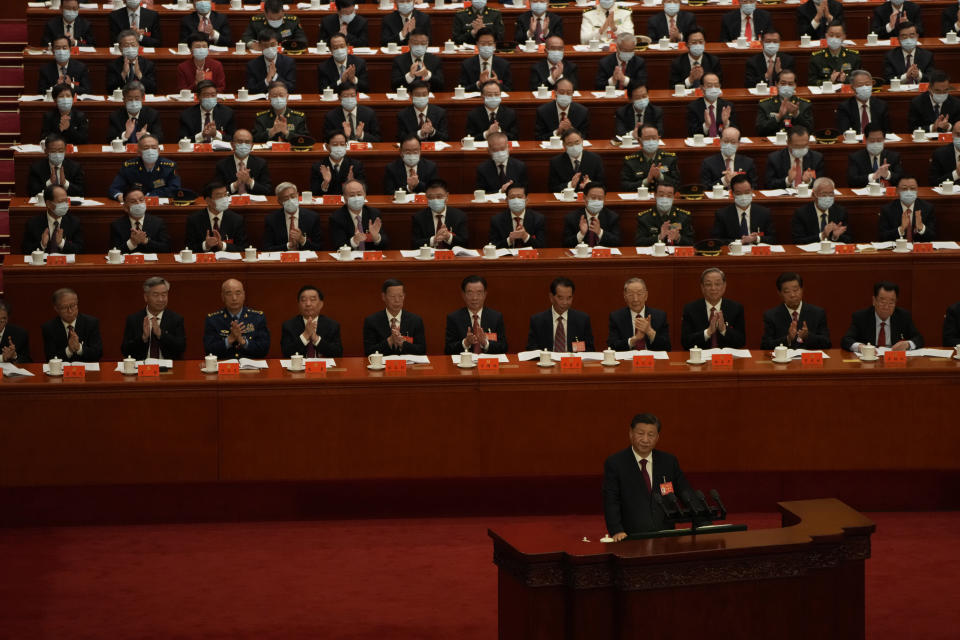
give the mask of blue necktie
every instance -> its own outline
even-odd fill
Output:
[[[878,157],[875,156],[873,159],[873,164],[872,168],[874,172],[878,171]]]

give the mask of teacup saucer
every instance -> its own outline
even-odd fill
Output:
[[[414,257],[416,258],[414,259],[426,261],[432,260],[435,258],[431,255],[430,257],[423,257],[418,255]]]
[[[137,371],[129,372],[121,371],[121,374],[125,376],[137,376]]]
[[[377,371],[382,370],[386,368],[385,364],[378,365],[368,364],[366,369]]]
[[[956,360],[960,360],[960,355],[955,355],[951,357]]]
[[[469,369],[477,367],[477,364],[471,360],[468,364],[462,360],[457,364],[457,368],[465,369]]]
[[[912,249],[898,249],[894,248],[891,252],[901,254],[906,253],[910,253]]]
[[[301,368],[292,368],[292,367],[285,369],[288,371],[292,373],[300,373],[305,372],[305,366]]]
[[[258,259],[256,258],[252,259],[244,258],[241,260],[246,263],[253,263],[258,262]]]
[[[538,367],[545,368],[549,368],[553,367],[557,364],[551,361],[551,363],[547,364],[546,364],[539,362],[537,364]]]
[[[491,260],[495,260],[499,258],[499,256],[490,256],[482,255],[481,257],[484,259]]]
[[[63,373],[55,374],[56,373],[46,372],[46,375],[50,377],[63,377]]]
[[[820,255],[832,255],[836,253],[835,249],[828,250],[830,251],[819,250],[816,252]]]
[[[611,363],[605,362],[601,360],[600,365],[605,366],[611,367],[620,365],[620,361],[615,361]]]
[[[858,356],[862,362],[874,362],[879,360],[880,359],[877,355],[872,358],[867,358],[862,356]]]
[[[202,367],[200,369],[202,373],[209,374],[214,374],[218,373],[218,369],[209,369]]]
[[[707,360],[703,360],[698,362],[694,362],[693,360],[687,358],[686,363],[690,365],[702,365],[707,363],[708,361]]]
[[[786,364],[791,362],[793,360],[790,358],[783,359],[771,358],[774,363],[782,364]]]

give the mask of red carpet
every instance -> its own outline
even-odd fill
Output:
[[[0,637],[5,639],[88,638],[317,638],[398,640],[410,638],[492,639],[496,637],[496,574],[486,530],[517,518],[467,518],[459,519],[385,520],[70,528],[0,529]],[[941,513],[871,514],[878,526],[867,571],[868,638],[956,638],[960,624],[956,580],[960,572],[960,512]],[[598,517],[531,517],[545,527],[561,527],[577,536],[602,534],[602,522]],[[736,520],[754,527],[777,526],[775,514],[749,514]]]

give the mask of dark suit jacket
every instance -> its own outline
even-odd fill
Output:
[[[667,16],[663,11],[651,15],[647,24],[647,34],[655,45],[662,37],[669,37],[669,30]],[[675,17],[677,27],[684,38],[688,32],[697,26],[696,18],[693,12],[680,10]]]
[[[98,319],[92,316],[80,313],[74,323],[74,329],[83,347],[83,352],[79,355],[67,356],[66,351],[67,345],[67,334],[59,317],[55,317],[42,326],[45,360],[49,360],[56,356],[67,362],[99,362],[103,351]]]
[[[909,130],[912,131],[919,127],[927,131],[936,119],[929,92],[925,92],[911,99],[908,116]],[[947,98],[940,108],[940,113],[948,116],[949,122],[953,124],[960,119],[960,99],[949,94]]]
[[[348,155],[341,160],[339,168],[335,171],[329,156],[318,162],[314,163],[311,170],[311,189],[314,194],[331,195],[342,195],[342,185],[347,180],[351,167],[353,171],[353,177],[358,180],[365,181],[365,175],[363,163],[359,160]],[[331,170],[331,179],[326,190],[322,189],[323,176],[320,170],[320,165],[327,165]]]
[[[122,89],[127,83],[126,77],[123,74],[123,68],[124,58],[121,56],[107,63],[106,86],[106,93],[109,94],[118,88]],[[157,93],[157,79],[154,62],[141,55],[138,59],[141,72],[141,77],[139,81],[143,84],[147,94]]]
[[[156,11],[141,7],[139,17],[138,28],[147,31],[150,35],[144,35],[140,40],[140,46],[145,47],[159,47],[163,41],[161,34],[161,22]],[[119,33],[130,28],[130,23],[127,8],[123,7],[111,12],[109,16],[110,42],[116,42]]]
[[[348,46],[353,47],[367,47],[369,44],[369,40],[367,19],[361,15],[357,15],[347,26],[346,38]],[[329,41],[330,37],[340,32],[340,22],[338,14],[334,13],[325,16],[321,21],[319,35],[319,40]]]
[[[335,251],[345,245],[349,246],[350,240],[355,232],[352,217],[345,206],[332,213],[329,220],[330,234],[330,248]],[[361,214],[361,223],[365,232],[368,231],[370,223],[381,217],[380,210],[364,205]],[[385,229],[381,227],[381,239],[379,245],[366,240],[364,244],[366,250],[374,249],[385,250],[389,248],[389,239]]]
[[[740,9],[735,9],[725,13],[722,18],[721,25],[721,41],[726,42],[731,42],[736,40],[740,36],[741,28]],[[757,8],[751,18],[751,24],[754,40],[760,40],[760,34],[764,33],[770,29],[772,25],[772,20],[769,11],[763,9]]]
[[[539,60],[530,67],[529,89],[532,91],[536,90],[541,84],[550,88],[554,86],[548,79],[550,76],[550,67],[546,59]],[[575,90],[579,88],[578,73],[578,68],[575,62],[564,58],[561,62],[563,71],[562,78],[570,80]]]
[[[530,238],[526,243],[518,239],[512,247],[516,248],[526,247],[541,248],[546,247],[546,224],[544,215],[528,208],[524,213],[522,223]],[[508,236],[514,230],[513,214],[507,210],[497,214],[490,219],[489,243],[493,244],[498,248],[508,248]]]
[[[742,237],[740,226],[739,213],[735,204],[730,204],[716,212],[711,237],[722,239],[729,242]],[[770,210],[753,202],[750,208],[750,232],[762,232],[762,241],[768,244],[777,244],[775,228]]]
[[[860,104],[855,97],[836,104],[836,119],[837,127],[841,132],[851,128],[858,132],[862,130],[861,121]],[[884,132],[892,132],[888,107],[886,101],[871,96],[869,102],[870,122],[881,126]]]
[[[458,354],[463,352],[463,341],[466,336],[468,329],[472,329],[473,322],[471,313],[464,307],[447,315],[445,334],[445,354]],[[482,353],[493,354],[500,354],[507,353],[508,349],[507,337],[502,314],[492,309],[484,307],[481,312],[479,320],[480,326],[485,333],[496,333],[496,339],[488,339],[488,349]]]
[[[873,173],[873,169],[869,154],[865,148],[848,155],[847,186],[853,188],[861,188],[867,186],[869,174]],[[877,162],[882,165],[884,160],[890,164],[890,178],[888,182],[892,185],[896,185],[903,173],[899,153],[885,148]]]
[[[386,46],[389,42],[394,42],[398,44],[409,44],[408,40],[409,35],[401,39],[400,33],[403,29],[403,21],[398,10],[383,16],[380,34],[380,42],[381,46]],[[422,31],[429,36],[431,32],[431,20],[429,15],[421,11],[415,9],[412,13],[416,31]]]
[[[339,323],[323,315],[318,315],[316,332],[321,341],[314,346],[318,357],[334,358],[342,357],[343,353]],[[306,348],[300,337],[304,330],[305,324],[302,316],[298,315],[282,323],[281,342],[282,355],[288,358],[297,352],[305,356]]]
[[[767,68],[766,61],[766,57],[762,52],[748,58],[746,63],[745,76],[745,87],[753,87],[762,80],[765,80]],[[795,58],[790,54],[781,52],[776,55],[780,60],[782,70],[795,70]],[[772,82],[767,84],[773,85],[777,83],[779,78],[779,73],[774,72]]]
[[[212,10],[208,17],[214,30],[218,32],[219,38],[209,43],[219,46],[228,46],[232,47],[235,44],[231,34],[231,29],[227,16]],[[193,12],[181,18],[178,42],[187,42],[190,36],[194,33],[199,32],[200,18],[198,12]]]
[[[616,124],[616,135],[622,135],[628,131],[632,132],[637,123],[635,110],[631,101],[617,109],[615,114]],[[656,126],[661,136],[663,135],[663,108],[649,103],[643,113],[643,124]]]
[[[955,24],[957,20],[957,15],[958,7],[956,6],[950,5],[943,9],[941,16],[941,35],[944,36],[950,31],[956,31]]]
[[[436,215],[429,207],[420,210],[412,216],[411,248],[416,249],[428,244],[431,237],[435,235],[435,223]],[[448,206],[444,218],[444,225],[454,234],[449,246],[459,246],[464,247],[468,246],[469,234],[466,214],[461,210]]]
[[[551,158],[549,166],[548,188],[552,192],[558,192],[567,186],[574,174],[573,163],[569,156],[564,152]],[[592,181],[604,182],[604,168],[602,159],[598,154],[584,149],[581,156],[580,175],[588,175]],[[580,185],[575,185],[576,191],[581,191]]]
[[[110,228],[110,247],[120,249],[122,253],[170,253],[170,239],[163,218],[148,213],[141,221],[141,225],[148,237],[148,242],[144,245],[139,245],[132,251],[127,244],[131,231],[130,220],[126,214],[112,222]]]
[[[427,105],[426,116],[430,121],[434,129],[434,134],[420,139],[427,142],[440,141],[447,141],[449,137],[449,130],[446,109],[432,104]],[[397,114],[397,140],[401,141],[409,135],[415,135],[419,129],[419,120],[414,106],[410,106],[400,110]]]
[[[219,228],[224,251],[242,253],[249,244],[245,227],[245,221],[242,215],[229,209],[220,214]],[[212,230],[207,209],[203,209],[190,215],[186,220],[185,240],[186,246],[196,253],[207,251],[203,246],[208,232]]]
[[[370,107],[363,105],[358,105],[355,111],[358,124],[362,122],[364,126],[363,142],[380,142],[382,138],[378,120],[375,111]],[[343,125],[346,120],[342,107],[338,106],[326,113],[324,119],[324,135],[327,140],[335,133],[344,133]]]
[[[682,314],[681,341],[683,349],[689,350],[691,347],[710,348],[710,341],[705,339],[703,334],[709,325],[709,318],[707,314],[707,303],[701,298],[685,305]],[[741,304],[723,297],[720,308],[727,326],[726,335],[717,332],[719,347],[743,348],[746,344],[745,333],[744,310]]]
[[[249,154],[245,161],[246,166],[254,180],[254,185],[247,190],[250,194],[262,195],[273,194],[273,188],[266,160]],[[231,193],[237,193],[229,187],[237,180],[236,164],[233,154],[217,162],[215,171],[217,179],[231,189]]]
[[[707,135],[703,128],[705,123],[704,111],[708,108],[704,98],[699,98],[687,104],[686,117],[688,133],[691,136],[698,133]],[[730,106],[730,126],[737,127],[736,116],[736,110],[733,103],[721,97],[717,99],[715,106],[718,136],[723,131],[724,127],[722,120],[722,112],[725,107]]]
[[[960,303],[955,303],[946,310],[943,326],[942,346],[949,347],[953,347],[960,343]],[[21,352],[18,346],[18,354]]]
[[[767,157],[764,182],[767,189],[785,188],[793,162],[789,149],[784,148],[770,153]],[[820,152],[810,149],[802,160],[801,166],[803,170],[814,169],[817,177],[826,176],[823,160],[823,156]]]
[[[336,63],[332,56],[328,56],[324,61],[317,65],[317,72],[319,92],[322,92],[325,88],[329,87],[335,91],[339,85],[340,75],[337,69]],[[361,57],[349,54],[344,64],[348,67],[354,64],[356,75],[356,80],[357,90],[361,92],[368,92],[370,88],[366,61]]]
[[[481,72],[481,68],[479,56],[472,56],[461,62],[461,70],[459,84],[464,87],[466,91],[480,91],[478,84]],[[504,90],[508,91],[512,89],[512,80],[510,64],[507,60],[499,56],[494,55],[491,60],[492,71],[496,74],[498,80]]]
[[[957,170],[957,164],[955,148],[951,142],[936,149],[932,154],[929,172],[929,186],[939,186],[944,180],[953,180],[952,173]]]
[[[851,324],[842,340],[842,348],[849,351],[854,343],[868,344],[876,344],[877,340],[875,310],[872,306],[852,313]],[[912,341],[918,349],[924,347],[924,339],[914,324],[911,313],[903,308],[897,307],[888,319],[888,329],[890,333],[887,337],[892,345],[901,340]]]
[[[261,244],[264,251],[287,251],[288,233],[287,215],[282,209],[268,214],[265,219],[265,228]],[[301,207],[299,211],[298,227],[306,235],[306,242],[296,250],[308,250],[319,251],[323,249],[322,238],[322,225],[320,217],[315,211]]]
[[[882,39],[892,36],[896,37],[897,34],[886,31],[885,27],[888,23],[893,12],[893,7],[889,0],[874,9],[870,27],[871,31],[877,34]],[[921,16],[921,10],[918,4],[908,0],[903,3],[901,10],[905,15],[905,17],[901,17],[901,21],[908,20],[916,25],[919,37],[923,38],[923,22]]]
[[[12,362],[19,363],[27,363],[32,362],[30,353],[29,342],[29,333],[23,328],[8,323],[6,326],[0,339],[0,347],[8,347],[11,341],[15,348],[18,357]]]
[[[820,228],[818,216],[814,202],[810,201],[796,209],[793,214],[791,222],[792,236],[792,242],[797,245],[814,243],[820,241]],[[828,221],[844,225],[848,225],[848,216],[844,207],[835,203],[827,212]],[[849,229],[838,238],[840,242],[849,243],[854,241]]]
[[[633,323],[634,313],[627,307],[623,307],[610,313],[608,333],[607,346],[617,351],[627,351],[631,349],[627,341],[635,334]],[[654,341],[647,344],[646,349],[656,351],[671,351],[671,344],[666,313],[662,310],[646,307],[644,316],[650,319],[652,328],[656,333]]]
[[[268,93],[268,84],[266,78],[266,62],[262,56],[258,57],[248,62],[246,69],[246,87],[250,93]],[[276,61],[278,80],[284,83],[290,93],[295,93],[297,81],[296,76],[296,63],[292,57],[282,54],[278,54]]]
[[[605,462],[603,487],[604,511],[607,531],[610,536],[623,532],[631,534],[674,528],[666,519],[663,509],[654,502],[651,492],[647,492],[645,481],[632,449],[629,447],[608,457]],[[655,477],[651,478],[652,489],[659,492],[661,483],[671,483],[678,498],[691,490],[676,458],[668,453],[656,449],[652,451],[652,468]]]
[[[96,39],[90,22],[82,16],[78,16],[73,23],[73,37],[77,42],[79,46],[96,46]],[[43,41],[45,44],[49,45],[55,37],[64,35],[63,20],[60,14],[49,19],[44,28]]]
[[[546,24],[542,29],[542,40],[555,36],[563,38],[563,22],[562,17],[557,14],[547,11],[543,17],[546,18]],[[518,43],[525,43],[528,37],[534,17],[532,11],[529,10],[517,16],[515,32],[515,41]]]
[[[386,311],[379,311],[365,318],[363,326],[364,356],[368,356],[376,351],[386,355],[408,354],[415,355],[422,355],[426,353],[426,345],[423,321],[420,317],[404,308],[402,312],[399,330],[401,335],[411,337],[412,341],[404,341],[398,350],[393,348],[388,344],[387,340],[391,333]]]
[[[161,334],[157,339],[151,333],[151,340],[156,339],[159,343],[161,354],[164,359],[178,360],[182,359],[186,344],[186,335],[183,317],[167,308],[163,313],[160,324]],[[124,331],[121,348],[121,352],[124,357],[131,357],[137,360],[143,360],[149,357],[149,343],[142,340],[143,324],[146,313],[145,308],[127,316]]]
[[[64,177],[69,183],[67,189],[68,195],[82,197],[85,192],[85,175],[81,164],[75,160],[64,158],[62,168]],[[30,166],[27,183],[28,194],[34,195],[44,190],[46,183],[50,178],[50,166],[48,158],[44,157],[33,162]]]
[[[495,163],[489,158],[476,167],[476,189],[482,189],[486,192],[491,193],[497,192],[503,187]],[[515,184],[527,186],[528,182],[526,166],[524,162],[511,156],[507,161],[505,171],[507,181],[511,181]]]
[[[803,302],[798,318],[798,333],[806,323],[808,330],[808,337],[801,343],[796,340],[792,342],[788,340],[789,327],[792,321],[791,314],[785,305],[781,304],[771,309],[766,310],[763,315],[764,332],[761,342],[761,349],[771,350],[782,344],[790,348],[819,349],[830,349],[831,345],[825,310],[819,307]]]
[[[394,58],[391,73],[390,88],[394,90],[401,85],[409,88],[410,84],[405,77],[413,63],[412,53],[406,52]],[[431,74],[429,82],[430,90],[437,92],[444,91],[445,83],[441,58],[437,55],[427,52],[423,57],[423,64]]]
[[[385,167],[384,180],[384,193],[390,195],[399,189],[409,190],[407,186],[407,167],[399,157]],[[421,193],[425,191],[429,182],[436,178],[437,168],[436,163],[421,155],[417,168],[417,175],[419,182],[412,191]]]
[[[559,125],[559,115],[557,106],[555,101],[550,101],[536,108],[535,140],[549,140]],[[589,139],[589,109],[578,102],[572,102],[567,109],[567,117],[574,128],[581,132],[583,139]]]
[[[720,182],[723,173],[726,169],[726,160],[721,153],[717,153],[704,159],[701,165],[700,176],[700,184],[706,189],[712,189],[713,185]],[[736,172],[746,174],[752,185],[759,185],[755,162],[749,157],[741,153],[739,148],[734,156],[733,167]]]
[[[900,237],[898,231],[901,221],[902,214],[904,210],[900,201],[897,199],[881,209],[878,220],[878,241],[885,241],[895,240]],[[924,234],[913,234],[913,241],[918,242],[931,242],[937,239],[936,232],[936,220],[933,203],[918,198],[912,207],[914,211],[920,211],[922,220],[924,224]]]
[[[796,39],[799,40],[802,35],[808,35],[814,40],[826,38],[827,20],[821,20],[819,26],[815,29],[811,26],[812,19],[816,16],[818,7],[810,0],[808,0],[796,9],[796,18],[797,30]],[[844,22],[844,12],[843,5],[835,0],[828,0],[828,8],[835,21]]]
[[[47,111],[43,114],[41,131],[41,138],[44,138],[51,133],[57,133],[62,136],[68,144],[87,144],[89,141],[89,122],[85,113],[72,108],[70,115],[70,125],[68,129],[64,131],[60,130],[60,115],[59,109],[55,108]]]
[[[531,350],[538,349],[552,351],[554,346],[554,331],[551,308],[545,311],[535,314],[530,318],[528,338],[526,349]],[[595,350],[591,325],[589,316],[584,312],[569,308],[567,312],[567,319],[564,327],[566,336],[566,352],[570,352],[572,341],[584,341],[587,353]]]
[[[22,241],[22,251],[23,255],[29,255],[35,250],[47,251],[41,241],[43,232],[48,229],[46,209],[44,209],[41,213],[27,220]],[[63,248],[57,251],[66,254],[78,254],[83,252],[83,235],[79,217],[71,212],[60,218],[61,229],[63,230],[64,244]]]
[[[608,79],[612,77],[614,71],[620,62],[616,52],[603,57],[599,60],[596,74],[594,84],[595,89],[604,89],[607,85]],[[626,87],[632,83],[637,84],[646,84],[647,80],[647,72],[644,59],[635,55],[627,64],[625,73],[627,80],[624,85]]]
[[[203,128],[202,108],[197,104],[182,111],[180,117],[180,129],[179,138],[187,138],[194,142],[195,135],[201,132]],[[233,136],[236,127],[233,109],[222,104],[218,104],[213,111],[213,119],[217,128],[222,134],[224,140],[229,141]]]
[[[74,91],[76,95],[91,93],[91,88],[89,72],[85,64],[77,60],[71,58],[68,62],[67,67],[67,75],[74,81]],[[40,67],[38,77],[38,93],[43,94],[50,88],[58,84],[59,78],[59,65],[54,61]]]
[[[691,67],[688,53],[684,52],[671,62],[669,81],[669,87],[673,87],[678,84],[683,84],[690,73]],[[704,73],[712,73],[717,74],[721,81],[723,80],[720,59],[715,55],[705,52],[701,58],[701,65],[704,69]],[[699,86],[699,81],[693,86]]]
[[[620,247],[620,240],[619,217],[617,213],[604,206],[597,216],[604,233],[598,244],[605,247]],[[582,216],[587,216],[585,209],[577,209],[565,215],[562,240],[562,246],[566,248],[574,248],[578,243],[576,236],[579,231],[579,223]]]
[[[157,137],[162,144],[165,139],[159,112],[155,109],[144,104],[137,116],[137,121],[134,132],[134,136],[146,125],[149,133]],[[129,116],[124,106],[110,113],[108,124],[107,142],[119,137],[126,143],[135,143],[135,139],[125,137],[126,122]]]
[[[466,132],[477,140],[484,140],[483,134],[492,124],[485,106],[481,105],[471,110],[467,115]],[[518,123],[516,111],[502,103],[496,112],[496,120],[499,124],[501,131],[506,134],[509,140],[518,140]]]
[[[883,69],[883,78],[888,81],[894,77],[899,77],[904,74],[906,70],[904,57],[901,49],[899,47],[891,49],[887,52],[884,58]],[[913,61],[920,71],[920,82],[928,82],[930,73],[934,70],[934,56],[932,52],[921,47],[917,47],[914,51]]]

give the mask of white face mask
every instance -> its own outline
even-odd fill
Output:
[[[214,201],[214,207],[216,211],[221,212],[226,211],[229,207],[231,203],[231,198],[228,196],[224,196],[226,197],[219,198]]]
[[[597,214],[603,209],[604,205],[604,200],[591,199],[586,201],[586,209],[589,213],[593,214]]]
[[[139,49],[138,47],[123,47],[122,52],[123,56],[128,60],[134,60],[138,57]]]
[[[58,110],[62,113],[68,113],[72,110],[73,98],[71,97],[62,97],[57,99],[57,104]]]
[[[236,143],[234,146],[234,150],[237,157],[244,159],[249,156],[252,149],[252,145],[248,143]]]
[[[491,153],[491,157],[495,164],[499,165],[506,163],[509,157],[509,150],[501,150],[499,151],[495,151]]]
[[[351,196],[347,198],[347,204],[349,208],[353,211],[360,211],[364,204],[365,200],[365,196],[361,195],[357,195],[355,196]]]
[[[271,61],[276,59],[278,54],[278,47],[273,46],[271,47],[267,47],[262,50],[263,57],[267,60]]]
[[[752,202],[753,196],[751,192],[746,194],[741,194],[735,195],[734,199],[737,207],[741,209],[745,209],[749,207]]]
[[[420,154],[403,154],[402,159],[403,163],[408,167],[413,167],[417,166],[420,160]]]
[[[331,52],[335,61],[339,63],[343,63],[346,59],[348,54],[347,48],[341,48],[332,49]]]
[[[143,162],[148,165],[153,165],[157,162],[159,155],[159,149],[148,148],[142,150],[141,155]]]
[[[557,94],[556,100],[558,107],[565,109],[569,107],[572,102],[572,96],[568,94]]]
[[[61,218],[67,214],[69,209],[69,201],[59,202],[54,205],[53,214],[56,218]]]
[[[519,213],[524,211],[526,202],[524,198],[510,198],[508,201],[508,207],[512,213]]]
[[[289,214],[298,212],[299,207],[299,203],[297,197],[293,197],[288,199],[283,202],[283,208],[285,212]]]
[[[52,152],[48,154],[48,159],[51,165],[58,167],[61,166],[64,160],[65,156],[65,152]]]
[[[343,145],[333,145],[329,147],[330,157],[336,161],[340,161],[345,156],[347,151],[347,147]]]
[[[129,214],[131,218],[137,219],[141,219],[145,217],[146,209],[146,203],[136,203],[129,206]]]
[[[268,19],[267,22],[270,27],[274,29],[278,29],[282,26],[284,22],[283,18],[279,19]]]

